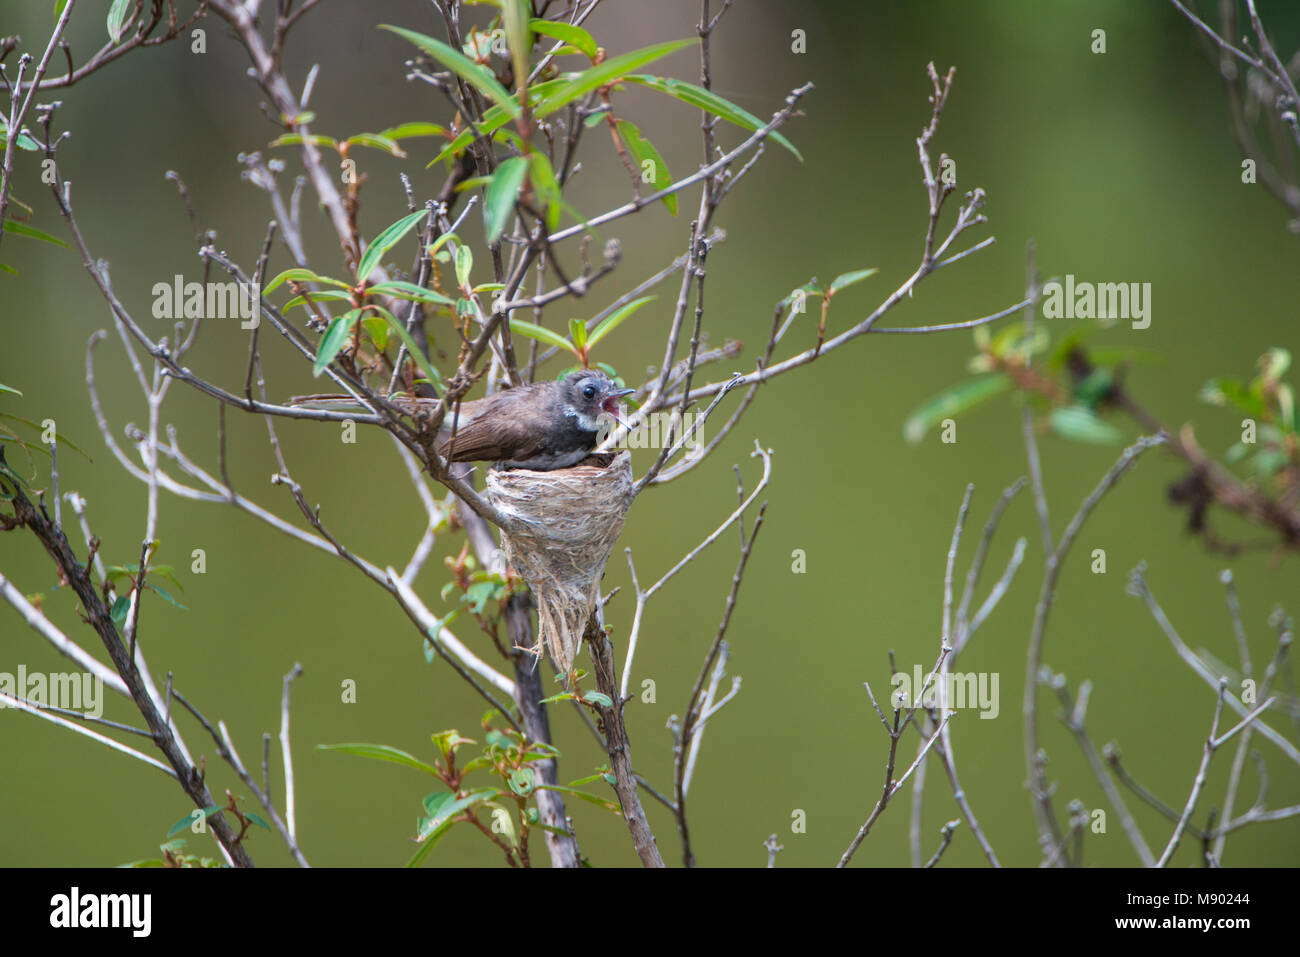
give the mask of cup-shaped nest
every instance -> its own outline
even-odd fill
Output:
[[[521,469],[488,471],[486,478],[488,498],[509,521],[503,536],[507,561],[532,590],[538,609],[539,633],[537,645],[530,651],[540,656],[544,644],[563,673],[570,674],[585,628],[599,595],[599,585],[607,560],[624,524],[625,515],[632,499],[632,477],[629,452],[622,451],[605,466],[585,464],[563,470],[537,471]]]

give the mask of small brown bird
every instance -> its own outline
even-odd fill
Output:
[[[536,383],[503,390],[486,398],[462,402],[458,414],[449,409],[438,435],[438,453],[451,462],[490,461],[502,467],[547,471],[572,467],[589,455],[619,419],[617,401],[636,390],[617,388],[603,372],[588,369],[575,372],[561,380]],[[356,403],[344,396],[305,396],[292,399],[291,404],[330,408]],[[428,399],[394,400],[400,406],[430,406],[438,400]],[[452,439],[453,420],[456,428]]]
[[[537,383],[501,391],[487,398],[461,403],[453,441],[450,430],[453,415],[449,412],[439,436],[439,453],[453,462],[492,461],[504,467],[546,471],[571,467],[586,458],[618,419],[617,400],[631,393],[633,389],[618,389],[603,372],[583,369],[561,380]]]

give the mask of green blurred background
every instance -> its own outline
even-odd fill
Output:
[[[793,86],[812,80],[804,116],[785,128],[806,163],[774,147],[724,205],[718,221],[730,237],[709,256],[707,329],[751,346],[735,367],[750,368],[778,300],[803,281],[876,265],[881,273],[837,297],[831,332],[855,322],[916,268],[927,214],[914,140],[929,116],[926,62],[959,68],[935,147],[956,159],[960,189],[985,188],[991,224],[965,241],[996,235],[997,245],[925,281],[883,324],[918,325],[971,319],[1011,305],[1023,294],[1026,242],[1033,238],[1044,274],[1153,284],[1152,327],[1099,331],[1093,342],[1154,351],[1161,361],[1133,369],[1130,389],[1170,426],[1193,420],[1203,446],[1218,454],[1237,438],[1237,416],[1196,401],[1209,376],[1246,377],[1269,346],[1295,347],[1296,241],[1264,189],[1243,185],[1220,84],[1188,25],[1165,3],[789,3],[740,0],[714,37],[714,89],[766,118]],[[945,552],[965,484],[976,485],[960,576],[997,494],[1025,471],[1018,408],[1004,398],[960,420],[956,445],[904,443],[901,422],[924,399],[963,376],[972,339],[965,331],[938,337],[864,337],[769,386],[708,466],[636,502],[604,582],[626,587],[607,609],[620,657],[632,610],[622,546],[631,546],[642,583],[656,579],[735,507],[734,462],[755,483],[754,439],[775,450],[770,505],[728,635],[741,695],[709,724],[689,804],[700,865],[760,866],[770,832],[785,843],[779,865],[823,866],[835,861],[880,794],[887,743],[861,683],[887,693],[891,648],[904,671],[937,655]],[[341,561],[293,543],[242,513],[162,496],[160,561],[181,569],[187,613],[155,600],[144,605],[141,632],[154,672],[229,727],[249,766],[258,764],[262,732],[278,730],[281,677],[297,661],[306,669],[292,693],[300,839],[312,864],[388,866],[405,862],[427,782],[416,771],[313,750],[320,743],[368,740],[430,755],[429,733],[454,726],[474,738],[483,704],[443,664],[426,665],[419,636],[391,601]],[[1236,660],[1219,572],[1234,569],[1256,667],[1273,655],[1272,608],[1299,604],[1295,557],[1210,555],[1164,498],[1180,463],[1154,451],[1103,501],[1064,569],[1043,657],[1054,670],[1095,683],[1088,717],[1094,742],[1119,741],[1131,771],[1170,805],[1183,806],[1211,720],[1214,695],[1178,660],[1140,602],[1124,593],[1128,570],[1145,560],[1151,586],[1189,645]],[[241,181],[236,153],[263,149],[276,134],[227,28],[210,18],[206,56],[179,42],[132,54],[81,85],[59,92],[63,167],[91,251],[111,262],[114,290],[153,335],[164,330],[148,313],[153,282],[202,278],[183,207],[163,172],[178,170],[222,249],[251,266],[270,217],[264,195]],[[0,276],[0,381],[25,392],[4,408],[34,421],[49,417],[95,461],[62,454],[62,488],[83,492],[107,561],[137,560],[146,495],[105,450],[87,404],[83,344],[111,318],[73,252],[8,237],[2,255],[22,276]],[[23,714],[0,717],[0,864],[111,865],[152,855],[188,802],[157,772]],[[1000,674],[999,718],[958,714],[951,728],[964,788],[1004,864],[1039,862],[1023,766],[1020,710],[1025,654],[1043,561],[1030,497],[1023,493],[1008,512],[990,553],[987,589],[1021,534],[1029,538],[1027,560],[1009,594],[959,661],[959,670]],[[376,23],[441,33],[428,3],[328,1],[301,21],[289,43],[288,72],[295,85],[319,62],[313,131],[342,136],[413,120],[449,120],[431,88],[403,81],[409,46]],[[333,533],[373,562],[403,566],[425,517],[387,438],[372,429],[343,446],[333,425],[279,424],[290,466]],[[657,703],[631,702],[627,712],[636,768],[665,791],[673,768],[668,716],[681,713],[722,611],[738,548],[727,533],[648,605],[634,680],[655,679]],[[549,316],[589,315],[682,252],[698,193],[687,192],[675,221],[659,205],[602,230],[623,242],[623,265],[588,299]],[[362,232],[370,237],[406,210],[397,173],[407,171],[421,201],[442,184],[427,141],[415,141],[407,162],[363,150]],[[612,53],[694,34],[698,3],[608,1],[587,25]],[[88,648],[101,651],[29,534],[0,534],[0,568]],[[1119,451],[1046,438],[1040,446],[1056,534]],[[698,114],[677,102],[632,89],[619,100],[682,177],[699,159]],[[228,414],[232,479],[242,492],[297,523],[287,492],[266,482],[275,467],[260,419]],[[1045,692],[1040,725],[1061,812],[1071,798],[1104,807],[1101,791]],[[631,380],[659,359],[675,285],[605,343],[603,356]],[[594,130],[567,198],[588,216],[626,199],[626,176],[603,131]],[[1300,863],[1300,822],[1246,827],[1228,842],[1225,865]],[[97,350],[101,393],[115,432],[147,415],[115,334]],[[248,344],[233,324],[208,323],[189,361],[195,371],[239,391]],[[163,411],[190,455],[215,468],[216,407],[177,386]],[[583,851],[598,867],[637,863],[620,817],[571,801]],[[7,609],[0,609],[0,670],[63,671],[67,664]],[[551,712],[564,781],[590,774],[605,758],[571,710]],[[859,865],[906,864],[908,800],[900,796],[855,857]],[[44,47],[53,4],[3,0],[0,30]],[[432,854],[432,865],[499,865],[500,856],[478,833],[459,827]],[[34,224],[67,238],[29,154],[20,154],[16,194],[36,208]],[[264,334],[275,397],[318,390],[309,370]],[[1084,863],[1131,866],[1136,860],[1113,814],[1106,834],[1088,836]],[[957,809],[936,765],[927,784],[924,854]],[[1257,737],[1270,771],[1269,806],[1296,803],[1300,771]],[[304,201],[314,267],[342,273],[333,231]],[[1272,1],[1260,5],[1280,51],[1300,45],[1300,10]],[[70,34],[78,61],[103,41],[102,4],[87,4]],[[462,543],[446,537],[416,584],[432,609],[442,610],[443,556]],[[205,753],[214,794],[236,784],[196,725],[185,722],[190,749]],[[648,815],[670,864],[681,860],[671,817],[650,799]],[[1150,844],[1162,848],[1172,825],[1125,792]],[[289,864],[278,839],[259,831],[249,848],[260,865]],[[944,863],[979,866],[984,858],[963,826]],[[1231,751],[1223,751],[1195,820],[1221,801]],[[696,81],[698,60],[691,50],[654,65],[653,71]],[[781,349],[787,356],[815,341],[815,320],[800,320]],[[207,574],[188,574],[191,549],[207,550]],[[488,642],[463,620],[456,631],[487,655]],[[1174,863],[1198,864],[1197,841],[1185,840]],[[1091,549],[1107,550],[1107,574],[1089,572]],[[1257,780],[1248,769],[1237,811],[1252,800]],[[1106,30],[1107,53],[1090,53],[1092,30]],[[131,721],[135,712],[113,699],[106,716]],[[340,703],[344,680],[357,682],[357,703]],[[793,550],[806,550],[807,573],[792,574]],[[794,29],[806,31],[807,53],[790,52]],[[1254,535],[1220,516],[1225,535]]]

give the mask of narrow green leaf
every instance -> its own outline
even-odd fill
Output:
[[[649,186],[651,192],[659,192],[671,186],[673,181],[665,161],[650,141],[642,136],[638,128],[628,120],[617,120],[616,125],[621,139],[633,159],[643,183]],[[677,216],[677,194],[671,194],[663,197],[662,201],[672,216]],[[653,178],[647,182],[645,177],[646,171],[653,172]]]
[[[606,708],[612,708],[613,703],[610,697],[600,692],[594,691],[588,691],[583,695],[584,699],[590,703],[594,703]]]
[[[632,301],[621,307],[602,320],[593,331],[589,339],[589,348],[593,348],[601,340],[632,314],[646,304],[655,300],[657,296],[645,296]]]
[[[491,245],[497,242],[514,213],[515,204],[531,162],[526,157],[511,157],[499,165],[485,191],[484,206],[485,227],[487,243]]]
[[[555,785],[539,785],[538,789],[550,790],[564,793],[604,808],[616,813],[622,813],[618,804],[607,799],[576,789],[557,784]]]
[[[385,229],[374,239],[361,258],[356,274],[359,281],[368,277],[388,250],[398,242],[418,223],[428,215],[427,210],[420,209],[403,217]]]
[[[335,138],[321,134],[303,134],[295,132],[283,134],[270,142],[269,147],[274,148],[283,146],[298,145],[309,142],[317,146],[338,150],[339,144]]]
[[[623,78],[630,71],[641,67],[676,51],[697,43],[695,38],[657,44],[614,57],[579,73],[567,75],[565,84],[552,92],[538,104],[535,112],[538,118],[543,118],[588,93]]]
[[[533,32],[554,38],[568,44],[585,55],[594,62],[598,55],[598,45],[592,35],[584,28],[566,23],[539,19],[534,19],[531,23]]]
[[[1010,379],[1003,373],[995,373],[966,381],[947,389],[928,400],[909,415],[904,424],[904,434],[907,441],[914,443],[919,442],[930,428],[943,419],[955,416],[1003,392],[1010,390],[1012,386]]]
[[[574,345],[558,334],[548,329],[520,319],[510,318],[511,333],[518,333],[537,340],[569,351],[574,352]]]
[[[587,333],[585,324],[583,320],[575,318],[569,319],[570,337],[579,352],[587,346]]]
[[[877,273],[878,268],[871,268],[849,272],[841,275],[837,277],[832,281],[828,290],[828,294],[833,294],[844,288],[857,283]]]
[[[678,99],[688,104],[707,111],[722,119],[753,132],[763,128],[768,124],[740,107],[704,88],[680,80],[643,74],[625,76],[626,81],[637,83]],[[779,131],[773,130],[768,137],[788,149],[801,163],[804,159],[797,150]]]
[[[520,114],[520,106],[501,85],[487,68],[474,62],[461,53],[440,40],[417,32],[389,25],[380,25],[380,29],[388,30],[402,37],[428,54],[444,66],[461,77],[499,105],[514,119]]]
[[[545,218],[548,231],[553,232],[558,228],[562,211],[562,193],[553,169],[547,156],[540,152],[532,152],[530,156],[532,165],[531,178],[537,199],[545,210]]]
[[[333,319],[321,341],[313,367],[313,376],[318,377],[343,348],[360,314],[359,310],[354,309]]]
[[[1081,405],[1072,405],[1051,410],[1050,419],[1051,427],[1055,433],[1067,439],[1094,444],[1117,444],[1123,441],[1123,433],[1117,428],[1099,418],[1091,409]]]
[[[191,811],[169,829],[165,838],[170,839],[190,829],[196,821],[195,811]],[[196,809],[200,815],[205,820],[221,812],[222,808],[215,806],[208,806],[200,810]]]
[[[473,256],[472,251],[468,245],[460,244],[456,250],[455,266],[458,285],[462,289],[468,286],[473,263]]]
[[[346,744],[317,745],[317,750],[345,753],[412,767],[436,775],[436,769],[406,752],[389,746],[363,743],[344,743]]]
[[[314,302],[323,301],[339,301],[352,299],[352,294],[349,290],[331,289],[312,291],[310,295],[310,301]],[[299,306],[306,306],[309,302],[308,295],[301,295],[293,298],[284,304],[281,311],[286,313],[289,309]]]
[[[526,77],[529,72],[529,61],[532,45],[532,33],[530,22],[532,7],[530,0],[500,0],[502,9],[502,23],[516,78]]]
[[[0,382],[0,392],[4,392],[21,396],[23,393],[16,389],[7,386]]]
[[[187,606],[175,599],[165,590],[156,584],[146,581],[145,586],[148,589],[156,593],[166,601],[176,607],[182,610],[189,610]]]
[[[342,281],[319,275],[308,269],[295,267],[283,271],[273,278],[264,288],[262,293],[264,297],[286,282],[290,281],[299,282],[321,282],[346,289],[350,288],[348,284]]]
[[[433,304],[450,305],[452,300],[443,295],[410,282],[399,280],[391,280],[368,287],[368,292],[385,294],[399,299],[416,300]]]
[[[415,121],[401,124],[381,131],[378,135],[387,139],[398,140],[405,138],[432,136],[445,136],[448,130],[440,125],[428,122]]]
[[[398,158],[406,158],[407,154],[396,141],[378,134],[368,133],[360,133],[348,138],[345,143],[353,145],[359,145],[382,150]]]
[[[108,35],[111,42],[117,43],[125,25],[127,11],[132,5],[132,0],[113,0],[108,12],[106,22]]]
[[[66,248],[70,248],[66,242],[35,227],[9,219],[3,223],[3,232],[13,235],[25,236],[55,244]]]
[[[361,321],[363,327],[376,349],[383,351],[387,349],[389,338],[389,326],[387,320],[381,315],[365,316]]]

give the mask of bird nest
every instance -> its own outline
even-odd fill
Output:
[[[629,452],[623,451],[615,455],[592,456],[579,466],[555,471],[491,470],[486,475],[488,498],[508,521],[508,530],[503,536],[507,561],[532,590],[538,607],[539,638],[532,652],[540,657],[544,645],[564,674],[570,674],[587,623],[599,597],[599,582],[632,500],[632,477]]]

